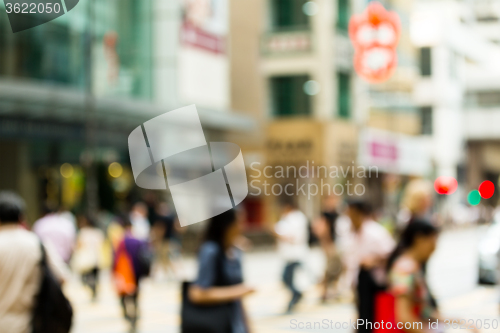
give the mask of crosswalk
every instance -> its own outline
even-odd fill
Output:
[[[248,253],[244,260],[244,272],[246,283],[256,287],[257,292],[244,301],[250,317],[254,333],[310,332],[323,332],[352,333],[352,328],[334,328],[300,329],[299,324],[331,322],[348,322],[355,319],[355,310],[350,300],[323,305],[319,303],[319,291],[316,287],[309,288],[294,314],[288,315],[283,314],[290,296],[280,283],[283,262],[274,251]],[[438,299],[442,314],[447,317],[481,320],[499,320],[500,289],[492,287],[477,286],[477,244],[482,232],[480,229],[445,232],[441,237],[440,244],[428,267],[429,282]],[[65,289],[75,308],[75,323],[73,333],[123,333],[129,331],[122,317],[118,299],[113,289],[109,274],[104,272],[101,277],[101,286],[98,302],[92,304],[89,294],[76,279],[68,283]],[[147,280],[143,285],[140,298],[141,313],[138,328],[139,333],[177,333],[179,329],[180,284],[172,281],[159,281]],[[314,249],[307,258],[312,274],[319,277],[324,266],[320,250]],[[187,258],[184,264],[187,278],[196,276],[196,261],[192,258]],[[499,333],[500,329],[483,329],[481,333]],[[457,329],[456,333],[464,333],[468,331]]]

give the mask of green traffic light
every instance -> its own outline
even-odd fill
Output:
[[[478,190],[473,190],[471,191],[470,191],[467,197],[467,200],[470,205],[475,206],[479,204],[481,200],[481,198],[480,194]]]

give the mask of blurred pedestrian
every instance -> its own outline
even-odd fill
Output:
[[[358,311],[358,317],[366,322],[373,322],[374,314],[374,303],[376,294],[385,288],[385,272],[386,260],[394,248],[395,243],[388,231],[378,223],[371,219],[371,209],[368,203],[361,199],[358,199],[348,202],[347,214],[351,221],[351,232],[346,236],[345,243],[345,247],[344,260],[347,270],[348,277],[355,288],[356,300]],[[371,332],[371,329],[365,325],[360,325],[358,328],[358,333]]]
[[[280,221],[275,225],[274,235],[278,241],[278,247],[281,257],[285,260],[285,265],[283,273],[283,281],[287,288],[291,291],[292,295],[287,308],[287,313],[291,312],[302,297],[302,292],[298,289],[296,275],[298,270],[303,264],[309,251],[308,243],[309,233],[308,227],[309,225],[306,217],[297,207],[293,197],[286,196],[281,199],[281,207],[282,213]]]
[[[244,284],[242,268],[242,251],[236,246],[241,236],[243,227],[234,210],[229,210],[212,218],[207,227],[203,241],[198,254],[199,263],[198,276],[195,282],[189,286],[186,282],[184,289],[184,298],[182,314],[182,333],[194,333],[213,332],[249,333],[249,328],[242,302],[242,298],[252,293],[254,289]]]
[[[53,248],[56,252],[63,260],[65,263],[69,263],[74,249],[76,237],[76,231],[75,224],[71,220],[59,215],[56,208],[46,205],[44,208],[45,215],[33,224],[33,230],[40,238],[46,247]]]
[[[326,264],[324,277],[322,283],[323,290],[322,293],[322,302],[326,302],[328,298],[328,293],[331,286],[333,285],[335,291],[337,291],[337,283],[341,274],[343,269],[343,265],[335,242],[336,238],[336,221],[338,217],[338,213],[334,212],[324,212],[317,218],[313,224],[313,231],[318,238],[326,259]]]
[[[33,325],[35,309],[40,309],[39,295],[44,277],[42,261],[46,257],[46,263],[56,278],[56,283],[62,283],[67,277],[66,272],[60,270],[62,263],[56,261],[61,259],[52,252],[47,251],[43,255],[41,243],[38,237],[23,226],[25,205],[23,199],[11,192],[0,192],[0,331],[5,332],[25,333],[38,332]],[[44,304],[43,306],[47,307],[55,304]],[[69,320],[69,327],[71,324],[71,318],[64,318]],[[46,321],[50,318],[42,318]]]
[[[398,215],[398,232],[401,233],[405,230],[406,226],[416,219],[419,220],[423,220],[436,226],[439,223],[437,214],[432,214],[433,200],[433,186],[429,181],[422,179],[413,179],[406,186],[402,203],[402,208]],[[431,301],[434,307],[438,307],[435,297],[431,293]],[[425,276],[427,268],[426,263],[421,267],[423,275]]]
[[[97,300],[97,288],[99,277],[99,272],[101,263],[105,238],[104,233],[97,227],[95,223],[90,217],[82,215],[78,217],[79,232],[78,233],[76,247],[74,255],[72,259],[72,264],[75,270],[81,274],[83,284],[91,290],[92,294],[92,300]]]
[[[397,219],[397,228],[400,233],[406,226],[413,218],[424,219],[434,222],[435,217],[430,214],[432,214],[431,210],[433,205],[433,189],[432,185],[429,181],[421,179],[416,179],[409,181],[405,188],[401,204],[401,209],[398,214]]]
[[[150,234],[150,222],[148,219],[148,208],[144,202],[138,202],[133,205],[129,218],[132,225],[132,230],[131,228],[132,233],[137,239],[145,241],[149,240]]]
[[[113,268],[113,275],[116,289],[119,295],[124,317],[130,323],[132,331],[135,331],[138,319],[139,305],[138,300],[140,288],[140,280],[148,275],[151,263],[151,259],[149,246],[146,242],[135,237],[132,232],[133,228],[132,223],[125,217],[123,217],[124,237],[118,244],[115,253]]]
[[[381,301],[382,308],[378,309],[379,314],[378,319],[387,321],[390,317],[394,316],[395,322],[410,323],[412,328],[404,331],[415,333],[428,332],[429,321],[434,321],[438,319],[439,315],[436,308],[433,303],[422,268],[435,250],[438,236],[438,230],[430,222],[423,220],[413,220],[406,228],[403,232],[397,247],[391,255],[387,263],[388,275],[388,284],[387,293],[390,297],[388,302]],[[414,329],[414,323],[423,323],[423,330]],[[389,304],[394,304],[393,309]]]
[[[439,234],[438,230],[430,221],[422,219],[413,219],[403,232],[398,245],[391,255],[387,263],[388,277],[388,284],[387,291],[381,294],[377,301],[377,321],[392,322],[393,326],[400,322],[405,327],[404,332],[412,333],[441,332],[445,329],[442,324],[445,320],[438,311],[429,289],[422,269],[428,261],[435,250]],[[468,324],[467,328],[477,332],[476,326]],[[421,326],[415,324],[421,323]]]
[[[70,210],[70,209],[65,206],[61,206],[60,205],[59,210],[57,213],[59,216],[60,217],[67,220],[71,222],[75,228],[75,230],[78,226],[77,225],[77,221],[75,216]]]
[[[165,273],[171,273],[175,280],[180,277],[182,268],[181,265],[181,240],[180,236],[182,229],[177,218],[174,213],[170,211],[167,202],[160,202],[158,205],[155,213],[156,219],[153,225],[153,230],[152,234],[154,238],[154,244],[157,261],[157,268],[162,270]]]

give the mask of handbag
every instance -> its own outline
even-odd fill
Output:
[[[232,320],[234,313],[234,302],[212,305],[201,305],[192,303],[189,298],[189,289],[192,283],[185,281],[182,284],[182,296],[181,319],[181,333],[232,333]],[[216,282],[213,286],[225,286],[229,285],[225,281],[222,269],[222,264],[224,257],[223,251],[220,251],[216,261],[217,265],[216,270]]]
[[[33,311],[32,328],[32,333],[68,333],[72,327],[73,311],[72,306],[64,294],[59,283],[54,276],[48,266],[46,253],[42,244],[41,249],[42,257],[40,265],[41,269],[41,280],[40,291],[36,297],[35,306]]]

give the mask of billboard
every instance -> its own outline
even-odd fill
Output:
[[[199,105],[219,110],[227,109],[229,105],[229,68],[227,44],[228,24],[228,0],[184,0],[182,4],[182,23],[180,35],[180,49],[179,64],[180,96],[183,103],[195,103]]]
[[[404,175],[426,176],[431,170],[431,159],[429,142],[423,137],[405,135],[381,130],[372,128],[366,128],[360,132],[359,140],[358,159],[359,164],[367,167],[376,166],[379,171]]]

